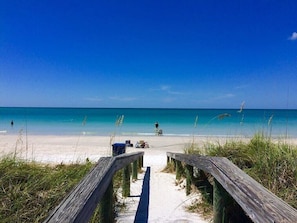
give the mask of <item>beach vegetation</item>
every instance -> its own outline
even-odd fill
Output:
[[[1,202],[0,207],[0,216],[1,222],[7,223],[14,222],[43,222],[54,208],[59,205],[63,199],[82,179],[94,166],[95,164],[86,159],[84,163],[60,164],[57,165],[43,164],[32,161],[22,160],[12,155],[1,158],[0,163],[0,198]],[[109,215],[111,216],[115,216],[117,212],[123,211],[126,207],[125,201],[118,198],[121,188],[123,175],[123,171],[117,171],[114,176],[112,184],[113,188],[112,194],[113,200]],[[99,222],[102,217],[101,205],[99,203],[90,222]]]
[[[124,120],[124,115],[118,115],[115,122],[115,128],[114,132],[110,135],[110,139],[109,142],[111,148],[114,142],[115,142],[115,138],[117,133],[117,129],[122,127]],[[112,155],[112,152],[111,153]]]
[[[173,173],[175,170],[175,163],[173,162],[168,162],[166,166],[162,171],[162,172],[169,173]]]
[[[13,157],[6,157],[1,159],[0,164],[0,183],[1,187],[0,192],[0,198],[1,202],[0,209],[0,216],[1,222],[40,222],[44,220],[52,209],[58,205],[65,196],[83,177],[92,168],[93,164],[87,161],[82,164],[72,164],[66,165],[62,163],[58,165],[45,165],[34,162],[23,161]]]
[[[297,208],[297,160],[297,147],[289,144],[281,140],[274,140],[270,135],[259,133],[254,135],[254,137],[249,140],[228,140],[224,143],[219,142],[213,143],[207,143],[203,146],[199,146],[192,142],[185,150],[185,153],[190,154],[195,154],[211,156],[223,157],[227,158],[253,178],[277,196],[293,207]],[[190,207],[188,208],[192,210],[196,208]]]

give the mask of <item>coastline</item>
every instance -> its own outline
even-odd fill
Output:
[[[175,136],[171,137],[167,136],[115,136],[113,139],[109,136],[85,136],[87,135],[71,136],[43,135],[31,135],[25,136],[0,134],[0,156],[3,156],[16,153],[18,157],[27,160],[32,160],[43,163],[55,164],[63,162],[63,163],[84,162],[87,158],[92,161],[96,162],[100,157],[109,156],[112,154],[112,143],[124,143],[127,139],[135,146],[131,147],[126,147],[126,152],[146,151],[144,153],[155,154],[162,154],[166,155],[166,151],[183,152],[184,145],[192,141],[192,137]],[[149,147],[144,149],[135,147],[136,142],[142,140],[148,143]],[[166,157],[164,157],[164,161],[166,161]]]
[[[241,136],[250,137],[259,132],[275,137],[282,136],[297,137],[297,110],[257,109],[246,109],[240,112],[235,109],[153,109],[105,108],[25,108],[0,108],[1,119],[0,120],[0,134],[23,134],[27,133],[33,135],[58,135],[73,136],[78,135],[101,136],[109,136],[114,134],[125,136],[154,136],[155,130],[155,123],[158,122],[159,126],[163,131],[163,136],[192,136],[203,137],[214,136],[225,137]]]
[[[247,141],[251,138],[238,136],[234,137],[227,136],[176,136],[136,135],[114,136],[114,139],[110,136],[89,136],[85,135],[71,136],[47,135],[27,135],[0,134],[0,156],[3,156],[16,153],[18,157],[27,160],[32,160],[37,162],[53,164],[62,163],[84,162],[87,158],[95,163],[100,157],[109,156],[112,154],[112,143],[125,143],[126,140],[130,140],[134,147],[126,147],[126,152],[144,151],[146,155],[156,155],[156,154],[164,156],[164,163],[166,160],[166,152],[178,152],[183,153],[186,145],[193,142],[201,146],[202,146],[208,143],[218,143],[223,144],[228,141]],[[272,139],[277,142],[282,142],[294,145],[297,145],[297,138],[289,138],[287,139],[281,137]],[[135,143],[142,140],[148,143],[149,147],[144,149],[140,148],[135,148]]]

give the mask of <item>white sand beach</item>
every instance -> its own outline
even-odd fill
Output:
[[[112,142],[110,137],[106,136],[52,136],[48,135],[44,136],[33,135],[24,136],[0,134],[0,156],[16,153],[21,158],[49,164],[84,162],[87,158],[94,162],[98,161],[100,157],[110,156],[112,152],[112,143],[123,143],[129,139],[134,146],[137,141],[142,140],[148,143],[149,148],[142,149],[133,147],[126,147],[126,153],[140,151],[144,151],[144,169],[149,166],[151,170],[150,187],[149,222],[209,222],[196,214],[190,213],[185,210],[185,205],[189,204],[192,200],[197,198],[200,194],[195,194],[188,196],[185,195],[185,191],[180,186],[176,186],[175,181],[175,175],[162,172],[162,170],[166,165],[167,158],[165,152],[183,152],[186,144],[191,143],[193,140],[200,145],[211,142],[218,142],[223,143],[230,139],[223,138],[201,137],[179,137],[157,136],[116,136]],[[136,196],[124,199],[127,206],[125,212],[120,213],[117,218],[117,222],[133,222],[138,203],[137,195],[141,194],[141,189],[143,176],[140,175],[138,180],[131,184],[131,194]],[[288,143],[297,144],[297,139],[291,139]]]
[[[223,141],[227,139],[220,138],[222,139],[203,137],[199,138],[187,137],[151,136],[116,136],[112,141],[110,136],[87,136],[83,135],[79,136],[67,136],[45,135],[31,135],[25,136],[0,134],[0,156],[7,154],[16,152],[19,157],[29,160],[46,163],[52,163],[54,164],[64,162],[62,163],[84,162],[86,158],[95,161],[104,156],[110,156],[112,153],[112,143],[125,143],[126,140],[130,140],[134,146],[125,148],[127,152],[145,151],[145,157],[148,158],[154,156],[162,157],[162,162],[156,160],[154,164],[165,166],[166,158],[166,152],[183,152],[186,144],[190,143],[194,140],[197,143],[201,144],[213,141]],[[143,150],[135,147],[135,143],[142,140],[149,144],[149,149],[145,149]]]

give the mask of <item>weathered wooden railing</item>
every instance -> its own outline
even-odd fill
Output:
[[[111,186],[112,179],[115,173],[119,170],[125,168],[130,164],[133,163],[133,170],[132,175],[137,177],[137,173],[135,173],[135,166],[140,164],[136,163],[144,156],[144,152],[139,152],[135,153],[123,154],[118,156],[112,157],[101,157],[96,165],[89,173],[68,195],[51,213],[48,217],[43,223],[61,222],[65,223],[82,222],[88,222],[93,215],[94,211],[103,197]],[[124,175],[128,171],[124,171]]]
[[[284,222],[297,223],[297,210],[293,208],[268,190],[245,173],[230,161],[228,159],[219,157],[211,157],[167,152],[168,161],[176,161],[176,167],[178,168],[182,167],[182,163],[186,164],[186,173],[193,175],[193,167],[206,172],[214,177],[213,188],[214,223],[223,222],[229,222],[226,211],[228,210],[228,202],[224,202],[231,196],[237,204],[239,204],[242,209],[252,222],[264,223],[269,222],[269,223]],[[179,169],[175,170],[179,175]]]

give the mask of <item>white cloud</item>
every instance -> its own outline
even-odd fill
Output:
[[[291,41],[297,40],[297,32],[293,32],[291,36],[290,35],[289,40],[293,40]]]
[[[231,98],[235,97],[235,95],[231,93],[227,93],[227,94],[220,95],[213,99],[217,100],[229,98]]]
[[[167,85],[164,85],[160,87],[160,90],[165,91],[169,91],[171,87]]]
[[[162,85],[157,88],[153,88],[149,89],[149,91],[153,91],[165,93],[169,95],[186,95],[190,94],[186,92],[173,91],[170,85]]]
[[[149,91],[166,91],[170,90],[171,87],[168,85],[162,85],[156,88],[150,88]]]
[[[171,90],[171,86],[167,85],[163,85],[160,87],[160,91],[163,91],[169,94],[174,95],[185,95],[185,93]]]

